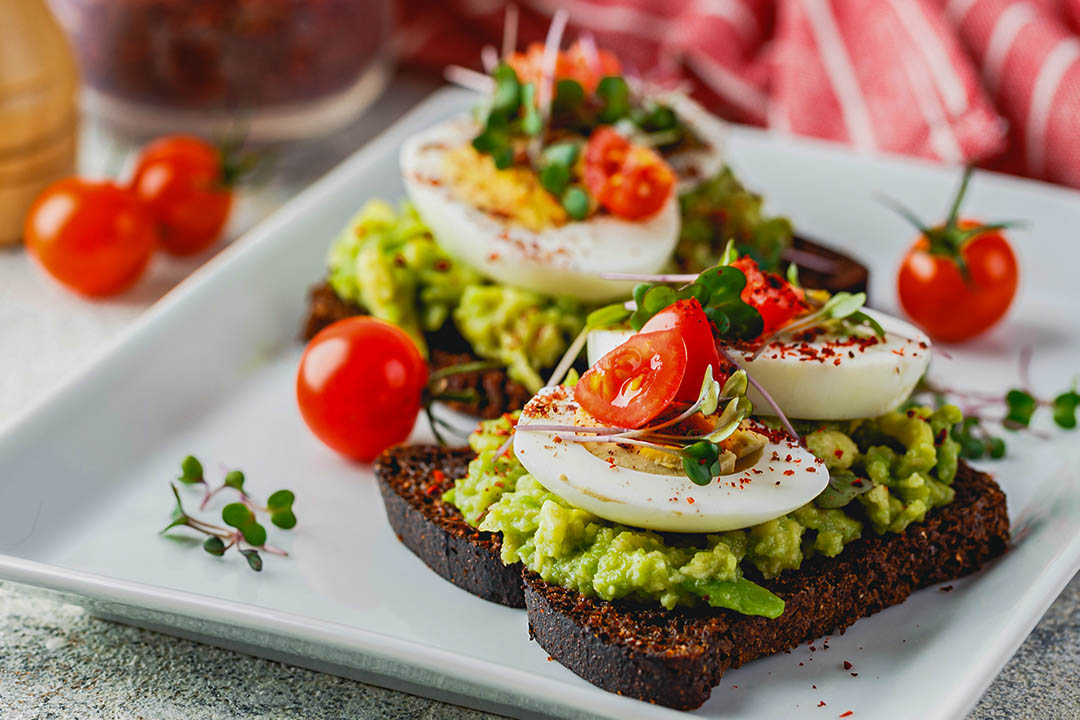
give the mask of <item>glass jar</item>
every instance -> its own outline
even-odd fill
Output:
[[[124,129],[144,134],[185,131],[209,135],[241,131],[253,140],[275,140],[323,135],[350,123],[384,88],[391,70],[391,0],[50,0],[55,12],[72,37],[85,81],[85,109]]]

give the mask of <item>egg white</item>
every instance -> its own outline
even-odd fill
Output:
[[[829,476],[824,464],[795,442],[768,443],[757,461],[740,472],[718,477],[708,486],[697,486],[686,477],[645,472],[613,465],[594,455],[581,444],[555,440],[555,433],[523,431],[530,424],[572,424],[578,408],[570,388],[558,386],[544,389],[523,409],[514,438],[514,453],[523,465],[545,488],[575,506],[610,521],[651,530],[677,532],[716,532],[744,528],[781,516],[809,502],[827,486]]]
[[[729,353],[738,365],[761,384],[789,418],[824,420],[844,420],[874,417],[893,410],[907,399],[928,366],[931,352],[929,338],[916,327],[891,315],[871,310],[864,310],[881,324],[887,333],[883,341],[864,347],[855,346],[831,348],[835,354],[826,357],[821,353],[834,338],[824,336],[807,343],[819,359],[805,359],[798,343],[782,339],[773,343],[754,359],[750,353],[729,348]],[[589,333],[587,350],[590,365],[630,336],[631,330],[602,330]],[[772,408],[752,386],[748,393],[757,415],[773,414]],[[859,330],[862,335],[871,336],[870,330]]]
[[[446,181],[444,166],[445,152],[469,143],[481,130],[471,115],[461,115],[410,138],[401,149],[400,165],[405,187],[412,202],[442,248],[496,281],[550,295],[569,295],[588,302],[601,302],[629,295],[634,283],[601,279],[598,273],[659,273],[672,254],[678,239],[680,221],[677,197],[674,191],[658,213],[641,221],[623,220],[607,214],[537,232],[505,221],[457,199]]]

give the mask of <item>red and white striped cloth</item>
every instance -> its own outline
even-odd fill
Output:
[[[569,10],[570,34],[591,31],[600,45],[617,53],[625,67],[653,80],[691,80],[697,96],[724,117],[777,130],[850,143],[861,151],[904,153],[951,163],[976,162],[989,167],[1080,188],[1080,0],[568,0],[516,0],[520,10],[518,48],[531,41],[542,42],[552,15],[559,7]],[[482,46],[501,44],[506,0],[400,0],[399,45],[406,62],[435,70],[449,64],[477,66]]]

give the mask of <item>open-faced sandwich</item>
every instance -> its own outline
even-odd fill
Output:
[[[955,406],[910,406],[906,400],[929,362],[930,340],[904,321],[863,308],[864,294],[803,289],[794,272],[786,279],[729,250],[720,265],[690,276],[662,276],[634,287],[633,300],[592,311],[567,357],[587,346],[589,368],[578,378],[566,361],[520,412],[482,422],[462,450],[420,445],[388,450],[374,466],[391,526],[404,543],[442,577],[483,598],[528,610],[530,634],[553,659],[605,690],[677,708],[695,708],[705,701],[726,670],[834,631],[904,599],[917,588],[968,574],[1005,550],[1010,536],[1005,497],[992,479],[966,465],[951,431],[964,418]]]
[[[498,367],[457,375],[447,382],[466,399],[458,408],[490,419],[519,408],[542,387],[547,375],[583,327],[588,313],[602,303],[630,293],[635,283],[620,276],[667,272],[696,273],[717,263],[728,241],[769,271],[797,262],[808,284],[834,291],[866,289],[866,269],[853,260],[795,236],[787,219],[765,215],[760,197],[746,190],[723,163],[724,125],[683,94],[658,90],[623,74],[616,58],[584,41],[564,51],[538,46],[508,56],[487,75],[475,74],[485,95],[477,111],[453,117],[408,140],[399,160],[410,202],[398,210],[383,201],[368,202],[331,247],[327,280],[313,291],[306,336],[346,316],[367,313],[400,326],[412,336],[435,369],[485,359]]]

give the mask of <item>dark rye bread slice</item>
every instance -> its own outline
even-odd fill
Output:
[[[525,596],[531,636],[556,660],[591,683],[612,692],[680,709],[693,709],[704,703],[727,669],[785,650],[829,633],[843,630],[860,618],[904,601],[916,589],[969,574],[1004,552],[1009,540],[1009,525],[1004,494],[991,477],[961,462],[954,503],[933,512],[925,522],[910,525],[902,535],[869,536],[849,544],[837,558],[812,557],[797,571],[787,571],[774,580],[756,579],[786,601],[785,612],[778,619],[745,616],[729,611],[704,608],[671,611],[587,598],[577,592],[547,583],[533,573],[525,573]]]
[[[509,378],[503,369],[496,369],[451,376],[446,389],[454,391],[476,390],[477,401],[468,403],[458,402],[448,403],[452,408],[463,413],[484,418],[492,418],[524,406],[531,396],[525,387]],[[851,292],[866,291],[868,274],[866,267],[850,257],[801,237],[795,237],[793,246],[795,250],[810,254],[824,261],[829,270],[825,272],[804,266],[800,270],[801,283],[806,287],[823,288],[833,292],[844,290]],[[364,313],[361,308],[339,298],[325,281],[310,289],[309,310],[303,330],[303,339],[309,340],[322,329],[336,321]],[[438,369],[479,359],[455,330],[450,322],[447,328],[428,337],[432,369]]]
[[[446,448],[428,445],[392,447],[375,461],[374,468],[389,523],[400,541],[443,578],[483,599],[516,608],[525,608],[520,565],[503,565],[500,556],[500,535],[476,530],[466,522],[458,510],[441,499],[443,493],[453,487],[455,478],[463,477],[474,454],[469,448]]]

